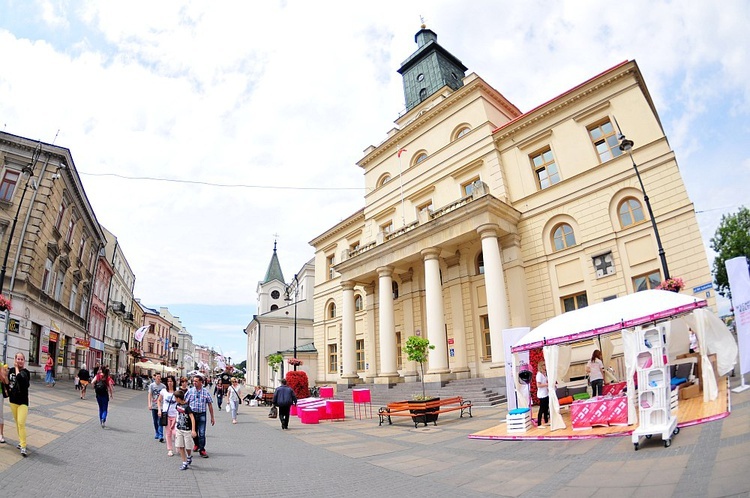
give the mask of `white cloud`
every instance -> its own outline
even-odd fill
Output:
[[[0,79],[0,123],[5,131],[50,142],[60,128],[57,144],[70,148],[81,173],[108,173],[254,185],[363,187],[362,172],[355,164],[367,146],[381,142],[404,105],[398,66],[417,48],[413,40],[421,14],[444,46],[525,112],[623,60],[635,58],[641,67],[697,207],[705,209],[738,204],[745,198],[729,179],[745,156],[738,144],[748,143],[747,118],[750,88],[747,77],[749,37],[743,25],[750,12],[745,1],[723,2],[721,10],[706,4],[642,1],[616,6],[591,1],[473,2],[457,7],[454,2],[381,2],[375,5],[352,2],[225,2],[219,3],[89,2],[77,7],[65,2],[42,2],[27,23],[0,24],[0,48],[4,64]],[[274,233],[279,233],[279,253],[284,270],[290,275],[313,255],[308,241],[362,206],[364,191],[300,191],[213,187],[172,183],[133,181],[81,174],[87,193],[100,222],[117,235],[137,275],[136,293],[147,302],[253,304],[257,280],[263,277],[270,257]],[[700,138],[707,119],[721,140]],[[15,9],[14,2],[0,2],[3,11]],[[49,29],[40,32],[36,21],[45,21]],[[729,124],[720,108],[734,114]],[[710,157],[710,182],[705,178]]]

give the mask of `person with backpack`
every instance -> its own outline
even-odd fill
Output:
[[[81,368],[78,373],[79,382],[81,387],[80,399],[85,399],[87,387],[89,385],[91,377],[89,372],[85,364],[82,364]]]
[[[93,384],[97,401],[99,408],[99,414],[100,424],[102,428],[105,428],[106,421],[108,413],[108,406],[109,402],[113,397],[113,389],[114,379],[109,374],[109,367],[103,366],[93,379]]]
[[[158,404],[159,395],[166,386],[161,381],[161,373],[156,373],[153,378],[153,382],[149,384],[147,389],[148,407],[152,414],[152,419],[154,427],[155,433],[154,439],[163,443],[165,442],[163,428],[159,423],[160,418],[159,413],[159,402]]]

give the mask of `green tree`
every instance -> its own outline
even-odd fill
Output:
[[[283,357],[282,354],[278,353],[276,354],[272,354],[268,356],[268,364],[272,369],[275,372],[277,372],[279,367],[283,361]]]
[[[411,336],[406,340],[405,350],[404,348],[408,360],[420,363],[422,391],[422,398],[426,399],[424,383],[424,362],[427,361],[429,350],[434,350],[435,346],[430,344],[428,339],[417,336]]]
[[[710,240],[710,246],[717,254],[713,264],[714,282],[719,293],[723,296],[730,290],[725,264],[726,260],[741,256],[750,257],[750,210],[742,205],[736,214],[723,215],[714,236]]]

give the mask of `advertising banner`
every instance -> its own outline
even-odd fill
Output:
[[[742,375],[750,372],[750,274],[746,257],[742,256],[725,261],[725,265],[731,290],[732,302],[735,318],[735,323],[738,341],[740,360],[740,371]]]

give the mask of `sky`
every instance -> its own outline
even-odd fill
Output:
[[[283,273],[289,278],[314,256],[309,241],[364,206],[364,177],[357,164],[367,146],[380,144],[405,106],[399,66],[416,48],[414,37],[422,21],[437,34],[439,43],[525,112],[626,59],[638,61],[693,202],[710,261],[709,241],[722,217],[747,204],[746,185],[750,184],[750,160],[744,150],[750,141],[750,63],[750,3],[740,0],[722,2],[637,0],[618,4],[594,1],[390,1],[146,2],[0,0],[0,127],[5,132],[69,148],[98,221],[116,235],[136,277],[135,295],[151,308],[169,307],[199,344],[211,346],[239,361],[245,359],[245,327],[256,311],[256,289],[267,268],[276,239]]]

